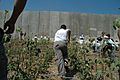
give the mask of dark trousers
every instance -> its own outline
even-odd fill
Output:
[[[66,43],[59,41],[58,41],[54,43],[54,49],[56,57],[56,60],[58,68],[58,72],[60,76],[65,76],[66,72],[65,65],[65,59],[68,59],[67,44]]]
[[[115,57],[115,48],[116,50],[115,46],[110,45],[106,45],[103,49],[103,56],[104,56],[106,51],[110,50],[110,52],[108,54],[111,60],[114,61]]]
[[[0,80],[7,80],[7,65],[8,61],[7,57],[5,53],[5,49],[2,43],[0,43]]]

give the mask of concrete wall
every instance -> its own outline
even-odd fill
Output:
[[[23,31],[27,33],[27,37],[28,36],[32,38],[34,35],[43,36],[50,36],[52,39],[54,36],[55,32],[59,29],[61,24],[66,24],[68,28],[70,28],[72,32],[72,36],[73,35],[79,36],[81,33],[85,33],[83,34],[88,35],[94,37],[99,36],[102,31],[109,33],[115,38],[117,38],[116,31],[113,29],[112,24],[113,20],[114,20],[119,17],[120,17],[120,15],[112,15],[106,14],[108,15],[98,14],[94,14],[78,13],[61,12],[43,11],[38,12],[36,11],[24,11],[19,17],[16,24],[16,28],[21,27]],[[11,13],[10,10],[6,15],[5,17],[5,11],[0,11],[0,27],[4,28],[3,27],[4,22],[10,17]],[[13,37],[17,38],[19,34],[15,31],[13,35]]]

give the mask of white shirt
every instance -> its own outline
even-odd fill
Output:
[[[112,45],[113,46],[119,47],[118,46],[112,39],[107,39],[105,43],[106,45],[108,43]]]
[[[94,40],[92,43],[93,46],[100,47],[101,46],[101,42],[97,40]]]
[[[67,31],[70,29],[60,29],[55,33],[54,42],[57,41],[67,41]]]
[[[84,35],[83,34],[79,37],[81,39],[79,40],[84,40]]]

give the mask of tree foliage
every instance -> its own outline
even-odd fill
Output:
[[[113,25],[114,29],[119,28],[120,28],[120,18],[117,19],[113,21]]]

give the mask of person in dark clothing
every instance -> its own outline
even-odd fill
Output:
[[[11,16],[9,20],[8,18],[8,21],[5,22],[4,27],[4,32],[3,29],[0,28],[0,80],[7,80],[7,65],[8,61],[7,57],[5,53],[5,48],[2,41],[4,33],[8,34],[12,34],[14,32],[15,28],[15,24],[19,16],[23,10],[26,4],[27,0],[16,0],[15,3],[13,11]]]
[[[19,16],[22,12],[26,4],[27,0],[15,0],[14,8],[11,16],[9,20],[5,22],[4,27],[5,32],[6,34],[10,34],[14,32],[15,28],[15,24]]]
[[[5,48],[2,41],[4,33],[2,29],[0,27],[0,80],[7,80],[7,65],[8,61],[7,57],[5,53]]]

